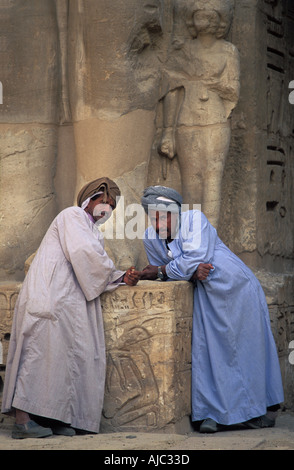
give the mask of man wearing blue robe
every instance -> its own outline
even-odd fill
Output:
[[[194,282],[194,301],[192,347],[192,421],[201,421],[200,432],[214,432],[220,430],[222,426],[243,423],[250,428],[275,426],[275,412],[284,398],[279,362],[274,339],[271,330],[268,309],[264,293],[259,282],[252,272],[219,238],[216,230],[209,222],[202,212],[195,210],[181,212],[182,198],[176,190],[162,186],[153,186],[146,189],[142,198],[142,204],[151,221],[151,226],[145,231],[144,244],[149,264],[143,271],[141,279],[185,280]]]

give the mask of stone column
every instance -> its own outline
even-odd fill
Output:
[[[68,74],[69,96],[73,122],[76,151],[77,179],[76,185],[77,191],[87,182],[102,176],[107,176],[115,180],[121,189],[125,205],[139,201],[147,179],[147,169],[154,130],[154,122],[160,78],[158,56],[161,28],[161,13],[159,1],[116,0],[111,2],[98,2],[94,0],[80,0],[69,3],[68,38]],[[142,246],[140,241],[124,239],[106,243],[109,252],[118,267],[124,269],[137,262]]]
[[[3,87],[3,103],[0,107],[0,145],[1,151],[0,184],[0,205],[1,223],[0,246],[0,280],[21,280],[23,276],[23,262],[37,247],[45,232],[55,215],[55,197],[53,185],[57,148],[58,96],[59,85],[58,62],[58,36],[54,2],[50,0],[31,0],[27,2],[2,0],[0,7],[0,44],[1,80]]]

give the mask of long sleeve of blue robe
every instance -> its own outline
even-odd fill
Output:
[[[196,421],[211,418],[221,424],[227,425],[243,422],[266,413],[266,407],[282,402],[284,398],[279,362],[274,339],[271,331],[269,314],[265,297],[259,282],[252,272],[219,238],[215,229],[200,211],[182,212],[179,236],[166,247],[165,242],[159,238],[152,227],[147,228],[144,244],[150,265],[165,265],[169,280],[189,280],[200,263],[211,263],[214,267],[205,281],[195,282],[192,344],[192,420]]]

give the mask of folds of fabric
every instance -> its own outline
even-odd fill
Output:
[[[2,413],[10,412],[13,407],[33,414],[59,420],[70,424],[74,427],[98,433],[104,395],[105,369],[105,350],[103,320],[99,297],[102,292],[116,288],[123,272],[117,271],[104,250],[102,238],[97,238],[97,233],[92,232],[94,225],[83,210],[77,207],[71,207],[60,213],[53,222],[42,242],[25,279],[16,304],[7,365],[2,404]]]
[[[182,221],[178,239],[173,240],[168,247],[173,259],[168,256],[164,241],[159,239],[151,226],[147,230],[144,243],[150,264],[159,265],[165,264],[167,274],[170,280],[190,279],[200,263],[211,263],[214,267],[205,281],[195,283],[192,343],[192,421],[211,418],[221,424],[227,425],[239,423],[264,414],[268,406],[283,402],[284,397],[279,362],[275,342],[271,331],[269,314],[265,297],[259,282],[250,269],[222,243],[214,229],[203,214],[190,211],[182,214]],[[190,234],[187,238],[183,237],[184,229]]]

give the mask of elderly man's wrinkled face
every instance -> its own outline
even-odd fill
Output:
[[[103,200],[104,196],[102,193],[101,195],[97,196],[90,200],[88,205],[85,211],[89,213],[93,218],[95,222],[101,224],[105,222],[109,219],[112,214],[113,209],[115,208],[115,204],[112,198],[108,196],[106,201],[104,204]]]
[[[177,234],[179,215],[175,213],[160,211],[151,210],[148,214],[152,225],[161,239],[166,239],[170,241],[175,238]]]

